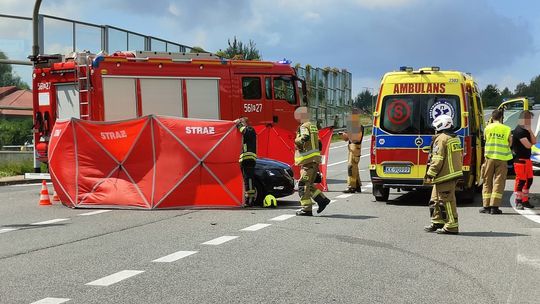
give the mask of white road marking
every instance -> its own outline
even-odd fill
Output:
[[[1,229],[0,230],[0,234],[3,233],[9,232],[11,231],[15,231],[19,229],[17,228],[3,228]]]
[[[49,297],[35,302],[30,303],[33,304],[57,304],[64,303],[68,301],[70,301],[70,299],[66,298],[53,298]]]
[[[41,187],[42,185],[42,183],[31,183],[27,184],[23,184],[11,185],[14,187],[24,187],[33,186],[37,186]],[[51,186],[53,184],[50,182],[46,184],[49,185],[47,186]]]
[[[523,255],[519,254],[518,254],[516,258],[518,263],[524,264],[535,267],[540,269],[540,259],[531,259]]]
[[[227,242],[235,239],[239,237],[237,236],[224,236],[202,243],[202,245],[220,245]]]
[[[331,150],[341,148],[349,146],[347,145],[342,145],[340,146],[330,147],[329,149]]]
[[[96,211],[88,212],[86,213],[78,214],[78,216],[89,216],[103,213],[113,211],[111,210],[98,210]]]
[[[290,218],[292,218],[296,216],[297,215],[291,214],[283,214],[285,215],[281,215],[274,218],[270,219],[270,221],[284,221]]]
[[[353,195],[354,194],[342,194],[338,196],[335,197],[338,198],[344,199],[349,197]]]
[[[99,279],[86,284],[84,285],[99,286],[109,286],[116,283],[144,272],[145,271],[133,270],[124,270],[113,274]]]
[[[56,223],[60,222],[67,221],[70,219],[68,218],[64,218],[62,219],[56,219],[40,222],[29,224],[32,225],[44,225]]]
[[[329,167],[337,165],[344,163],[345,163],[349,160],[342,160],[344,161],[340,161],[336,163],[326,165],[328,166],[326,167]]]
[[[337,202],[337,200],[330,200],[330,204]]]
[[[369,154],[364,154],[366,155],[361,155],[360,158],[366,157],[371,155]]]
[[[271,226],[271,224],[267,224],[259,223],[245,228],[243,229],[240,230],[242,231],[256,231],[265,228],[269,226]]]
[[[515,198],[515,194],[512,194],[510,198],[510,203],[513,209],[518,213],[528,219],[537,223],[540,223],[540,215],[536,214],[533,210],[529,209],[522,210],[518,210],[516,209]]]
[[[173,253],[163,257],[157,259],[152,261],[153,262],[165,262],[163,263],[173,262],[186,257],[194,254],[198,252],[196,251],[179,251],[174,253]]]

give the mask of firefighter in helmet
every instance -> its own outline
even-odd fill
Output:
[[[432,125],[436,132],[431,144],[425,183],[434,185],[429,206],[431,218],[431,225],[424,227],[424,230],[428,232],[436,232],[440,234],[459,234],[455,192],[458,177],[462,177],[462,149],[460,139],[454,134],[450,132],[453,127],[453,118],[447,115],[440,115],[435,118]]]
[[[234,121],[238,129],[242,133],[243,139],[241,152],[239,160],[242,172],[245,192],[245,198],[244,207],[249,207],[253,205],[255,198],[256,191],[254,185],[254,174],[257,157],[256,152],[256,132],[249,124],[248,117],[242,117]]]
[[[298,190],[300,197],[300,203],[302,208],[295,213],[299,216],[312,216],[312,207],[313,203],[311,199],[313,198],[318,205],[317,213],[322,212],[331,201],[319,190],[314,187],[314,182],[319,172],[319,166],[321,159],[318,134],[318,130],[315,124],[310,121],[307,107],[298,107],[294,113],[295,119],[301,124],[297,130],[295,140],[295,164],[301,167],[301,175],[298,186]]]

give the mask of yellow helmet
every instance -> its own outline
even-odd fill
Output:
[[[264,198],[263,205],[265,207],[273,207],[271,206],[277,207],[277,201],[275,197],[273,195],[269,194]]]

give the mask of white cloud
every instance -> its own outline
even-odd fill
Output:
[[[173,3],[171,2],[169,5],[168,10],[171,14],[177,17],[181,16],[180,15],[180,11],[177,6]]]
[[[321,18],[320,14],[312,11],[308,11],[303,14],[303,18],[304,20],[308,20],[313,21],[320,20]]]
[[[396,8],[411,5],[418,1],[416,0],[353,0],[353,4],[354,3],[361,7],[369,9],[377,9]]]

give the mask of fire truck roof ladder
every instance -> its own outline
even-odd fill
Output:
[[[90,76],[92,64],[92,57],[90,53],[78,53],[75,59],[76,69],[77,87],[79,94],[79,101],[80,119],[89,119],[91,111],[91,96],[90,91],[91,89]]]
[[[142,51],[135,51],[134,53],[137,58],[169,58],[173,61],[190,61],[193,59],[213,59],[218,60],[222,58],[215,54],[209,53],[197,53],[175,52],[164,52]]]

